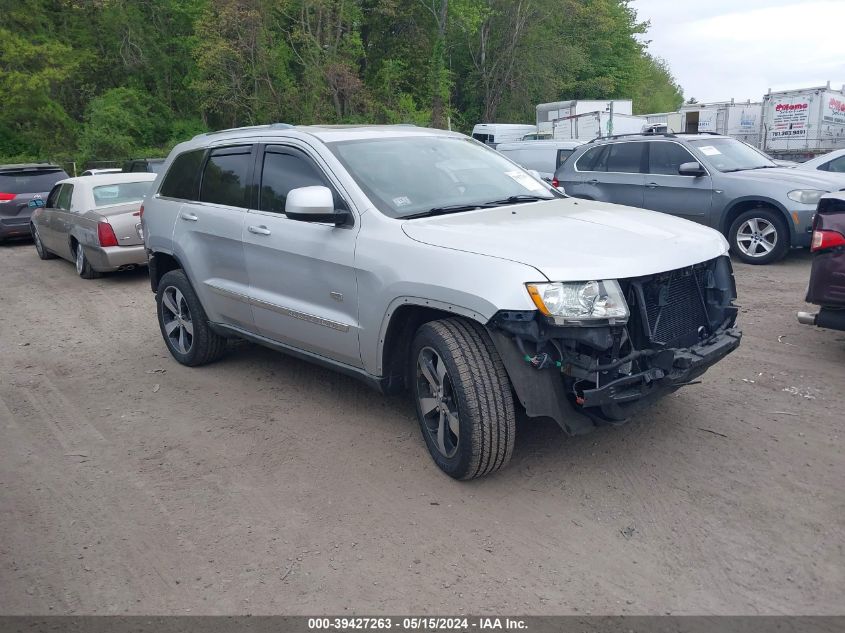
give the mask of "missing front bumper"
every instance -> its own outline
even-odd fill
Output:
[[[741,331],[736,327],[720,331],[705,343],[683,349],[667,350],[673,354],[671,359],[666,359],[661,363],[662,367],[651,367],[644,371],[617,379],[598,388],[583,391],[578,398],[578,405],[589,413],[591,409],[601,412],[601,418],[610,423],[623,421],[651,402],[683,386],[701,375],[710,367],[738,347],[741,340]]]

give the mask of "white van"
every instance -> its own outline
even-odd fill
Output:
[[[576,140],[537,140],[498,144],[496,150],[525,169],[534,170],[538,172],[542,178],[551,180],[555,172],[575,150],[583,142]]]
[[[473,127],[472,137],[488,145],[494,147],[500,143],[518,141],[522,140],[524,136],[538,133],[537,126],[524,124],[478,124]]]

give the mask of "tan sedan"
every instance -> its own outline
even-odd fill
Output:
[[[37,252],[41,259],[50,259],[58,256],[75,263],[78,274],[84,279],[97,278],[101,273],[128,269],[148,264],[140,222],[140,209],[143,199],[156,177],[154,173],[115,173],[71,178],[59,181],[53,188],[42,207],[37,200],[29,204],[35,207],[32,215],[31,229]]]

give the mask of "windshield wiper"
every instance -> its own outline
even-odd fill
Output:
[[[742,171],[754,170],[770,168],[777,168],[779,165],[762,165],[758,166],[750,167],[727,169],[728,170],[722,170],[722,173],[726,173]]]
[[[554,197],[546,197],[529,194],[516,195],[500,200],[481,203],[469,204],[459,204],[437,207],[421,212],[400,217],[402,219],[415,219],[481,209],[487,209],[512,204],[517,204],[527,202],[554,200]]]
[[[539,196],[531,194],[522,194],[518,195],[510,196],[509,197],[501,200],[493,201],[487,204],[494,206],[500,206],[510,204],[517,204],[525,202],[544,201],[554,200],[554,197]]]
[[[400,216],[401,219],[413,219],[429,217],[474,210],[481,209],[491,208],[498,205],[486,203],[478,203],[474,204],[459,204],[437,207],[421,212],[404,216]]]

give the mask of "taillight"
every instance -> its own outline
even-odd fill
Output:
[[[143,203],[140,207],[138,214],[139,217],[143,218],[144,210],[144,208]]]
[[[560,185],[559,181],[557,178],[553,178],[551,183],[553,187],[558,188]]]
[[[815,252],[820,250],[824,250],[837,247],[845,246],[845,236],[838,232],[827,230],[815,230],[812,235],[811,252]]]
[[[0,203],[6,203],[10,201],[16,197],[16,194],[10,193],[0,193]]]
[[[105,247],[118,246],[118,240],[111,225],[106,222],[100,222],[98,225],[98,238],[100,246]]]

